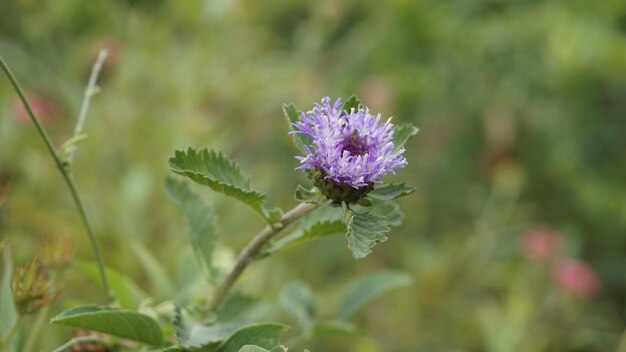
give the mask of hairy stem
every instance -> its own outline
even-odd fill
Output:
[[[45,143],[49,152],[69,189],[72,198],[76,206],[82,221],[86,229],[99,270],[103,288],[106,296],[110,298],[110,291],[100,250],[93,231],[88,220],[81,200],[75,184],[71,176],[65,168],[63,163],[52,143],[47,133],[34,113],[31,106],[27,100],[24,93],[12,72],[3,58],[0,55],[0,66],[10,81],[26,109],[31,120],[34,124],[39,134]]]
[[[271,239],[286,227],[304,216],[319,206],[315,204],[302,203],[290,210],[283,216],[279,222],[283,226],[277,227],[267,226],[253,238],[241,252],[237,258],[234,266],[226,277],[219,285],[214,292],[211,298],[208,308],[209,312],[215,311],[219,306],[225,296],[233,285],[253,259],[258,255],[262,247]]]

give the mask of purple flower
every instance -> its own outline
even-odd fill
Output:
[[[315,173],[326,182],[348,186],[353,189],[372,188],[374,183],[383,183],[379,180],[388,173],[395,174],[395,170],[404,167],[407,163],[403,155],[405,148],[396,149],[393,143],[394,130],[389,118],[386,122],[381,123],[381,114],[372,115],[367,107],[361,107],[347,111],[342,109],[342,100],[338,99],[331,105],[330,97],[324,97],[321,104],[316,103],[312,110],[301,114],[301,120],[292,124],[295,130],[290,133],[302,133],[313,139],[310,145],[304,145],[307,155],[295,157],[303,164],[296,169],[306,169]]]

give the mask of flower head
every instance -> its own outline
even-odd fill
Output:
[[[296,169],[307,169],[318,187],[326,196],[337,201],[356,201],[365,195],[385,175],[405,166],[407,161],[403,156],[405,148],[396,148],[393,143],[394,130],[390,118],[382,124],[380,114],[372,115],[368,108],[359,106],[358,109],[344,110],[341,99],[337,99],[332,105],[329,97],[324,97],[319,105],[317,102],[312,110],[301,114],[301,120],[292,124],[295,129],[292,133],[301,133],[311,138],[311,143],[304,146],[307,155],[295,157],[303,164]]]

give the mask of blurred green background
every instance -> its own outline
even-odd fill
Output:
[[[245,276],[239,288],[275,303],[281,286],[294,279],[307,280],[316,295],[319,317],[330,315],[347,281],[359,274],[395,268],[412,274],[414,283],[375,302],[355,319],[364,335],[323,337],[293,345],[293,351],[448,351],[609,351],[626,348],[626,159],[626,4],[623,0],[584,1],[492,0],[286,1],[280,0],[145,1],[10,0],[0,2],[0,54],[6,59],[35,103],[54,142],[59,145],[71,135],[89,73],[100,48],[111,51],[85,127],[89,137],[79,145],[74,172],[109,266],[132,277],[141,290],[159,300],[169,299],[151,283],[137,256],[138,242],[150,250],[171,276],[192,285],[189,243],[183,218],[161,188],[173,150],[189,146],[221,149],[238,161],[273,204],[291,208],[296,184],[308,184],[298,165],[280,106],[287,101],[307,110],[324,95],[348,97],[354,92],[373,110],[394,118],[395,123],[410,122],[422,129],[407,147],[408,166],[388,181],[404,181],[417,187],[416,193],[400,200],[406,219],[367,259],[354,261],[342,235],[302,245],[266,259]],[[64,235],[71,237],[78,261],[91,261],[90,247],[63,182],[31,124],[21,120],[16,96],[5,76],[0,76],[0,236],[10,239],[17,264],[35,256],[39,240]],[[206,199],[218,206],[225,264],[262,224],[244,206],[203,189]],[[51,309],[53,314],[77,302],[100,302],[98,283],[76,267],[64,276],[65,288]],[[47,327],[40,344],[49,350],[71,336],[69,328]],[[575,258],[588,271],[559,270],[565,258]],[[294,323],[272,303],[271,314],[283,322]]]

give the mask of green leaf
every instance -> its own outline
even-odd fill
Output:
[[[286,120],[289,126],[289,131],[294,131],[293,123],[299,121],[302,113],[300,110],[295,107],[295,105],[290,103],[291,104],[283,104],[283,112]],[[301,133],[291,133],[295,145],[301,152],[306,153],[304,145],[309,145],[312,143],[312,139],[308,135]]]
[[[192,191],[187,183],[169,176],[165,181],[165,188],[170,197],[177,203],[186,217],[189,228],[189,233],[192,246],[203,272],[207,278],[214,278],[216,273],[213,264],[213,253],[217,236],[216,215],[214,208],[205,203],[203,199],[197,194]]]
[[[182,151],[176,151],[174,157],[169,158],[169,165],[171,170],[176,173],[187,177],[200,184],[208,186],[214,190],[237,199],[243,202],[259,213],[264,219],[269,220],[270,216],[264,205],[265,199],[265,195],[254,190],[250,186],[250,180],[248,176],[244,174],[236,163],[220,152],[212,150],[202,149],[199,151],[189,148],[186,152]]]
[[[344,103],[342,109],[350,113],[352,109],[357,110],[358,110],[361,103],[359,99],[356,95],[357,94],[354,94],[348,98]]]
[[[270,352],[269,350],[262,348],[258,346],[252,345],[246,345],[242,347],[238,352]]]
[[[156,258],[152,254],[140,241],[133,239],[130,244],[131,249],[136,256],[144,270],[156,294],[157,297],[164,299],[172,297],[174,294],[174,287],[166,271]]]
[[[418,133],[419,129],[408,122],[407,124],[399,125],[400,126],[395,126],[394,131],[394,136],[393,141],[395,150],[398,150],[404,146],[407,141]]]
[[[295,318],[304,330],[308,330],[312,327],[313,323],[315,309],[315,305],[310,287],[305,282],[291,282],[282,289],[280,293],[280,304],[284,310]]]
[[[269,253],[304,241],[332,235],[340,233],[345,233],[346,229],[341,216],[341,213],[338,208],[324,205],[313,212],[302,220],[293,231],[288,235],[275,242],[267,248],[264,252]]]
[[[93,305],[87,305],[64,311],[51,319],[51,323],[66,325],[100,332],[156,346],[163,344],[163,338],[161,330],[159,326],[151,317],[129,310]]]
[[[406,187],[404,183],[398,184],[393,183],[378,187],[373,190],[369,192],[367,196],[374,199],[384,201],[389,201],[410,194],[416,189],[407,185]]]
[[[185,348],[202,348],[206,346],[220,342],[227,338],[234,330],[232,326],[221,324],[215,324],[210,326],[196,325],[188,327],[188,337],[180,342]]]
[[[361,213],[353,212],[352,210],[346,209],[344,213],[344,222],[347,229],[346,236],[348,241],[348,245],[351,250],[354,257],[360,259],[371,253],[371,249],[379,242],[383,242],[387,240],[386,233],[390,231],[388,222],[384,216],[373,212]]]
[[[393,289],[406,286],[412,282],[412,277],[405,273],[394,271],[388,271],[384,272],[380,272],[363,276],[351,283],[343,297],[338,314],[338,319],[344,321],[348,319],[363,308],[369,303],[375,299],[381,296],[385,293]]]
[[[306,189],[306,188],[298,184],[295,194],[295,200],[300,203],[308,203],[319,204],[323,202],[324,198],[322,194],[316,186],[310,189]]]
[[[371,205],[370,211],[384,216],[387,221],[389,226],[397,226],[401,225],[404,215],[402,211],[400,210],[400,206],[396,203],[391,201],[387,202],[376,201]]]
[[[280,334],[286,329],[286,325],[275,323],[261,323],[247,326],[238,330],[231,335],[223,342],[218,347],[217,352],[238,352],[243,347],[250,344],[267,349],[272,349],[280,344]]]
[[[119,304],[124,308],[133,309],[137,307],[141,301],[147,297],[147,295],[131,278],[111,268],[106,267],[105,270],[109,283],[110,288]],[[78,262],[77,267],[87,274],[91,280],[99,284],[100,282],[99,270],[96,264],[91,262]]]

